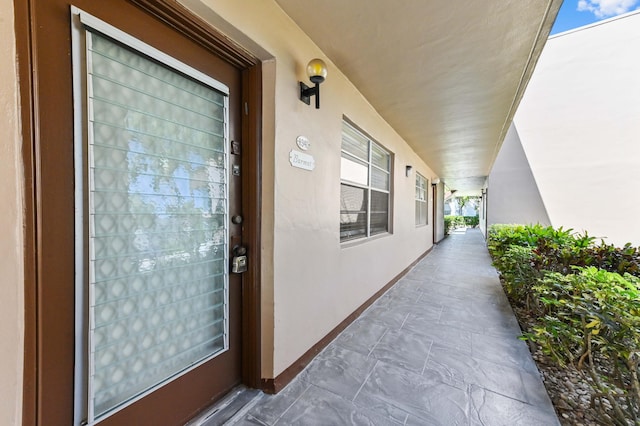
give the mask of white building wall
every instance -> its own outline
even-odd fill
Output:
[[[546,226],[551,225],[542,199],[516,129],[512,124],[507,134],[490,173],[487,184],[490,189],[489,201],[486,218],[488,227],[494,224],[508,224],[512,223],[527,224],[534,224],[538,223]]]
[[[415,228],[415,175],[406,176],[405,166],[411,164],[414,170],[431,180],[435,174],[381,117],[353,85],[283,11],[272,1],[254,2],[249,14],[245,3],[229,0],[189,0],[184,2],[232,38],[264,59],[270,56],[265,77],[263,170],[264,200],[262,215],[264,235],[262,257],[265,262],[262,285],[263,293],[263,376],[276,377],[331,331],[368,299],[432,246],[432,216],[430,212],[429,226]],[[339,238],[341,132],[344,115],[394,154],[392,233],[363,241],[341,244]],[[298,81],[308,81],[305,72],[306,63],[314,57],[321,57],[328,64],[328,78],[321,86],[321,106],[319,110],[300,102]],[[298,135],[306,136],[312,144],[308,152],[315,158],[316,170],[308,171],[292,167],[289,162],[289,152],[295,148]]]
[[[640,226],[635,225],[640,213],[640,73],[640,12],[633,12],[607,21],[551,37],[545,47],[515,117],[515,124],[552,224],[587,231],[595,237],[607,237],[607,241],[619,245],[629,242],[640,246]]]

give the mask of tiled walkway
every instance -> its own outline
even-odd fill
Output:
[[[286,388],[277,395],[264,395],[232,423],[240,425],[488,425],[526,426],[558,425],[558,421],[526,344],[518,339],[520,329],[500,285],[496,272],[491,265],[482,235],[477,229],[449,236],[334,341]]]

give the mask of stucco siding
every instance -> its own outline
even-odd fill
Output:
[[[382,118],[347,78],[274,2],[256,2],[249,12],[245,5],[232,1],[203,0],[202,4],[191,0],[185,2],[216,26],[259,56],[270,55],[275,74],[272,81],[266,81],[265,104],[274,106],[264,117],[264,147],[267,152],[263,164],[265,175],[273,174],[273,179],[263,179],[264,194],[274,198],[266,200],[262,210],[263,232],[272,233],[273,241],[265,240],[262,251],[262,260],[273,259],[273,270],[263,270],[263,359],[274,358],[263,364],[263,376],[276,377],[432,245],[432,218],[430,213],[429,226],[416,228],[414,214],[415,175],[405,176],[405,165],[412,165],[414,170],[431,180],[435,174]],[[341,129],[343,117],[347,117],[393,154],[393,233],[359,243],[341,244],[339,238]],[[298,100],[298,81],[306,81],[305,68],[308,60],[320,56],[328,65],[328,78],[321,86],[322,101],[319,111]],[[304,135],[312,142],[308,153],[315,158],[316,170],[308,171],[292,167],[289,162],[289,152],[296,148],[296,136]],[[203,4],[210,7],[209,11],[201,9]]]
[[[640,80],[637,75],[640,64],[640,12],[635,12],[588,27],[557,35],[549,39],[515,117],[515,124],[552,224],[587,231],[595,237],[607,237],[608,241],[617,244],[631,243],[640,245],[640,227],[634,225],[634,219],[640,215],[640,199],[637,195],[640,184],[640,144],[637,139],[640,134]]]
[[[516,129],[512,124],[508,132],[488,178],[488,186],[491,190],[487,213],[487,225],[503,223],[540,224],[547,226],[550,222],[536,183]]]

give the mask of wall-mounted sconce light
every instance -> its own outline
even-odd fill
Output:
[[[406,165],[406,176],[409,177],[411,175],[412,167],[411,165]]]
[[[300,81],[300,100],[310,106],[310,100],[311,96],[315,96],[315,106],[318,110],[320,106],[320,98],[319,85],[326,79],[327,73],[327,68],[325,63],[320,59],[315,58],[308,63],[306,70],[310,80],[314,85],[314,87],[309,87],[304,83]]]

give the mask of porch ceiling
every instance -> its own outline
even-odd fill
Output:
[[[282,8],[317,44],[365,96],[378,111],[451,188],[463,193],[478,192],[490,170],[562,1],[558,0],[495,0],[491,1],[411,0],[396,1],[382,0],[275,0]]]

